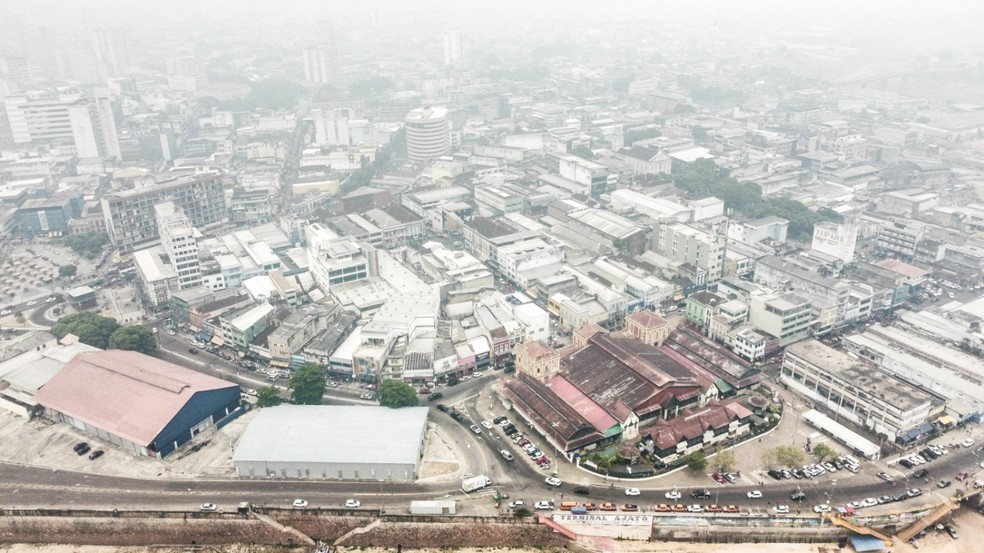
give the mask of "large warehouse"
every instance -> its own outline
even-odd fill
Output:
[[[420,407],[393,409],[385,407],[281,405],[260,410],[244,432],[233,457],[238,476],[249,477],[412,481],[416,478],[426,433],[428,408]]]
[[[79,353],[42,387],[34,398],[52,420],[63,422],[132,453],[162,458],[205,430],[222,427],[241,413],[239,385],[216,378],[133,351],[111,350]]]

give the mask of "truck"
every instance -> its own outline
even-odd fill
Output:
[[[461,488],[464,493],[469,493],[492,485],[491,479],[484,475],[477,475],[463,480]]]

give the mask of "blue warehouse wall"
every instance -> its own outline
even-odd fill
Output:
[[[227,411],[231,413],[239,408],[240,398],[240,390],[238,386],[233,385],[227,388],[196,393],[191,398],[163,430],[159,433],[154,442],[161,457],[168,455],[181,445],[192,439],[192,428],[207,418],[212,418],[212,425],[227,417]]]

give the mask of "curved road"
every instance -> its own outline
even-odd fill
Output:
[[[566,477],[589,483],[590,497],[573,496],[571,482],[554,489],[542,481],[550,472],[534,467],[497,426],[475,435],[468,427],[490,417],[493,406],[487,384],[502,373],[490,372],[483,377],[441,389],[444,404],[457,407],[467,417],[462,423],[435,409],[430,415],[459,454],[464,474],[488,474],[504,494],[531,502],[546,499],[576,498],[592,502],[635,503],[647,510],[660,503],[732,504],[762,511],[780,503],[798,507],[788,496],[798,488],[807,495],[800,507],[805,512],[814,505],[828,501],[834,506],[869,497],[899,494],[909,486],[922,488],[926,496],[909,502],[937,502],[965,484],[957,482],[943,491],[935,487],[936,479],[951,478],[963,469],[975,474],[981,455],[976,449],[958,448],[946,456],[926,464],[932,480],[907,482],[904,478],[913,472],[896,467],[888,470],[897,480],[888,483],[871,474],[870,463],[863,472],[839,481],[837,472],[815,479],[764,481],[761,486],[706,484],[712,498],[703,500],[690,500],[690,488],[681,489],[681,500],[664,499],[665,492],[674,489],[672,476],[633,483],[624,481],[612,483],[566,464],[555,465]],[[34,508],[52,507],[189,510],[207,501],[230,507],[242,501],[271,506],[288,506],[297,496],[308,500],[311,507],[341,507],[347,498],[359,498],[366,508],[405,507],[412,499],[433,499],[448,496],[463,498],[457,481],[434,483],[397,483],[296,480],[201,479],[192,480],[138,479],[39,468],[0,463],[0,495],[3,507]],[[161,331],[159,357],[186,365],[190,363],[205,372],[237,382],[248,389],[270,384],[266,379],[204,351],[194,355],[187,353],[187,338],[181,335],[169,336]],[[359,390],[343,387],[329,390],[325,404],[373,404],[358,398]],[[624,488],[632,486],[643,489],[639,497],[625,497]],[[516,458],[512,463],[502,459],[499,450],[510,450]],[[746,492],[760,488],[762,499],[747,499]]]

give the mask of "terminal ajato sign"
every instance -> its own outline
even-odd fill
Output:
[[[559,513],[553,515],[553,520],[558,523],[567,524],[599,525],[612,526],[651,526],[653,522],[653,515],[639,514],[579,514]]]

